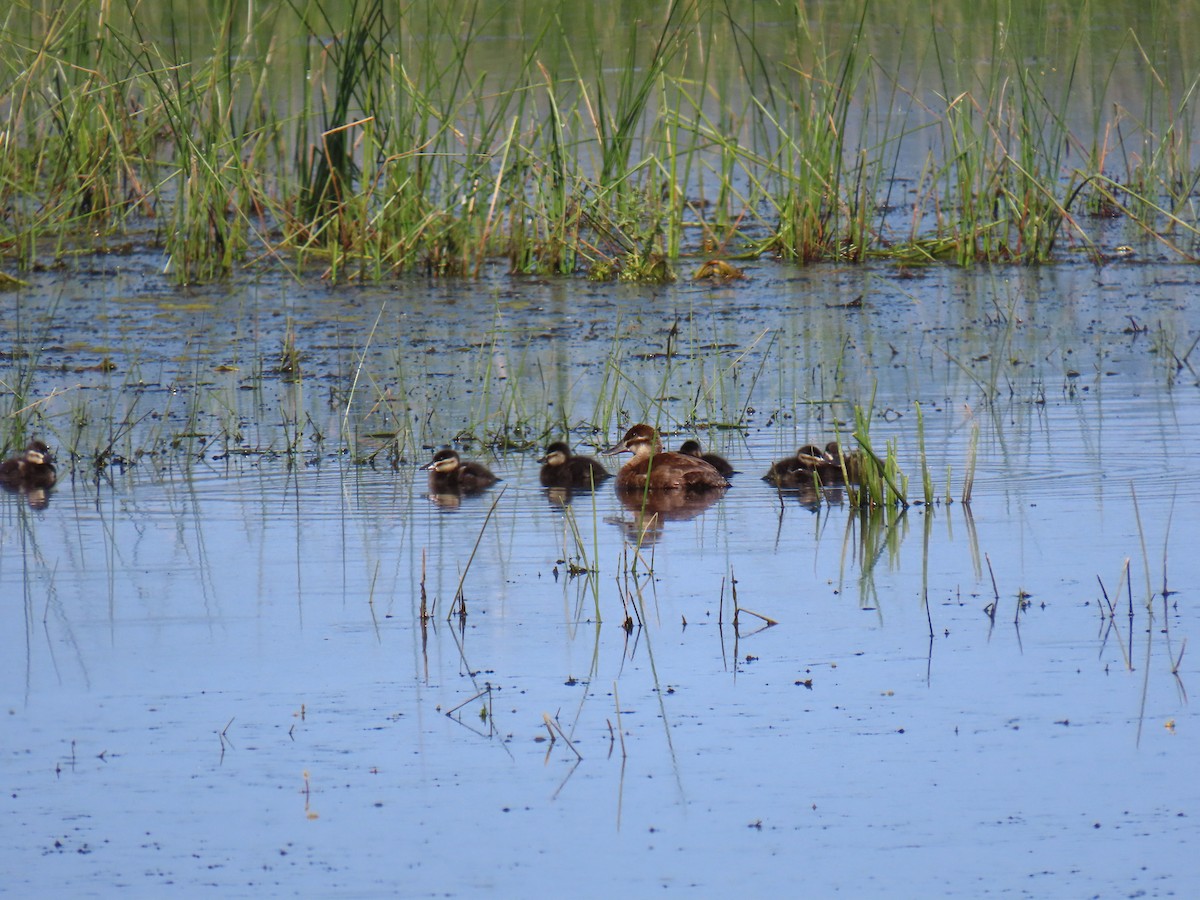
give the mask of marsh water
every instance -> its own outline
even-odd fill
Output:
[[[1160,896],[1192,894],[1200,878],[1195,848],[1197,721],[1187,697],[1200,686],[1194,649],[1200,495],[1197,272],[1145,254],[1102,265],[1072,263],[1033,269],[749,266],[746,280],[648,288],[488,276],[477,282],[400,281],[368,288],[303,285],[282,278],[182,290],[116,257],[87,272],[43,273],[5,302],[5,380],[22,384],[59,456],[61,480],[44,505],[22,494],[0,494],[3,885],[12,895],[153,895],[208,886],[223,895],[464,896],[543,889],[583,896],[672,892],[925,895]],[[694,435],[740,470],[723,498],[643,520],[607,487],[562,498],[539,487],[537,456],[557,436],[590,453],[639,420],[657,424],[670,446]],[[850,441],[854,403],[870,410],[870,440],[907,474],[909,507],[859,512],[843,491],[780,493],[759,479],[773,460],[812,440]],[[487,462],[504,481],[478,497],[432,498],[418,466],[453,440],[464,456]],[[922,469],[932,473],[934,503],[923,503]],[[970,458],[976,466],[969,504],[962,502]]]

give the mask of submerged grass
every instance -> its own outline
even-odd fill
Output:
[[[471,277],[492,260],[505,258],[513,271],[656,282],[673,280],[679,255],[741,256],[767,252],[799,261],[924,260],[1043,262],[1076,248],[1099,260],[1108,252],[1098,232],[1115,216],[1175,255],[1191,258],[1200,237],[1196,189],[1200,174],[1188,143],[1200,74],[1183,48],[1195,27],[1160,3],[1112,45],[1098,41],[1089,4],[1058,35],[1036,13],[983,4],[969,12],[935,12],[930,30],[906,25],[898,35],[866,1],[828,21],[804,8],[705,0],[668,1],[634,20],[560,0],[509,7],[472,0],[391,6],[382,0],[330,0],[274,5],[249,17],[233,2],[197,7],[91,3],[53,9],[22,0],[4,14],[0,38],[0,252],[21,270],[133,242],[158,247],[181,283],[220,278],[247,264],[320,268],[330,279],[377,279],[402,270]],[[1129,70],[1146,72],[1136,108],[1108,96]]]

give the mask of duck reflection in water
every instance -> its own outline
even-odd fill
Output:
[[[725,458],[713,453],[704,453],[699,442],[693,439],[685,441],[679,448],[679,453],[701,459],[715,468],[722,477],[728,478],[736,474],[736,470]]]
[[[0,487],[9,492],[24,494],[30,507],[36,509],[46,508],[49,501],[49,490],[56,484],[57,474],[53,458],[48,446],[40,440],[32,440],[22,453],[0,463]]]
[[[630,542],[636,544],[653,544],[663,534],[666,521],[684,521],[697,517],[718,502],[724,494],[724,490],[711,490],[704,492],[664,491],[645,492],[636,490],[617,490],[617,496],[622,506],[631,513],[632,517],[606,517],[606,522],[621,526]]]
[[[842,504],[845,498],[842,487],[835,485],[828,485],[816,486],[810,482],[787,491],[787,495],[795,497],[800,506],[813,513],[819,513],[824,506],[837,506]]]
[[[662,451],[659,436],[653,428],[643,423],[632,427],[617,444],[605,451],[605,456],[626,452],[633,453],[633,458],[621,468],[616,477],[617,495],[624,507],[635,514],[634,520],[617,520],[631,540],[639,543],[654,542],[662,532],[664,523],[669,520],[686,520],[699,515],[715,503],[724,495],[729,483],[713,466],[701,459],[685,454]]]
[[[597,460],[587,456],[574,455],[566,442],[554,442],[547,447],[545,455],[537,461],[543,465],[539,474],[541,486],[548,488],[590,490],[612,476]]]
[[[428,485],[431,494],[457,496],[474,494],[483,491],[500,480],[485,466],[479,463],[461,459],[458,453],[447,447],[437,451],[430,462],[419,468],[423,471],[428,471]]]

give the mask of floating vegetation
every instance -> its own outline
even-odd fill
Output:
[[[744,271],[723,260],[709,260],[700,267],[692,278],[697,281],[706,280],[721,282],[744,278]]]

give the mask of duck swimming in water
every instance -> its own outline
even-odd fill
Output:
[[[843,453],[837,441],[831,441],[826,445],[825,452],[831,462],[822,470],[822,476],[826,483],[859,483],[862,465],[862,454],[856,450]]]
[[[774,462],[762,480],[781,488],[794,488],[813,485],[815,481],[825,484],[842,484],[848,480],[853,483],[858,481],[861,467],[861,457],[856,450],[843,455],[839,443],[833,440],[823,448],[811,443],[801,446],[794,455]]]
[[[574,455],[566,442],[554,442],[547,447],[545,455],[537,461],[543,464],[540,473],[540,482],[543,487],[590,489],[613,476],[596,460],[587,456]]]
[[[701,459],[715,468],[719,474],[726,478],[736,474],[736,470],[725,458],[713,453],[703,453],[700,443],[695,440],[687,440],[679,447],[679,453]]]
[[[764,477],[764,481],[782,488],[793,488],[813,484],[815,473],[819,475],[821,467],[829,465],[833,460],[823,449],[814,444],[805,444],[798,449],[794,455],[774,462]]]
[[[622,467],[617,476],[618,490],[656,491],[665,490],[702,491],[725,489],[729,483],[713,466],[701,459],[679,453],[662,451],[659,436],[650,425],[639,424],[630,428],[621,441],[604,452],[605,456],[627,452],[633,453],[633,458]]]
[[[56,469],[48,446],[40,440],[32,440],[23,453],[0,463],[0,485],[9,490],[46,490],[53,486],[57,479]]]
[[[429,471],[428,481],[430,493],[445,494],[474,493],[488,488],[499,480],[488,468],[479,463],[461,459],[456,451],[448,447],[437,451],[430,462],[419,469]]]

